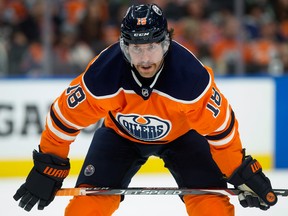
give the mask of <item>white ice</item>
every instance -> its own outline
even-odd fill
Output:
[[[187,215],[184,205],[177,195],[130,195],[125,197],[125,201],[122,202],[119,209],[115,212],[113,216],[157,216],[161,215],[170,216],[183,216]],[[35,207],[29,212],[24,211],[22,208],[18,207],[18,204],[12,197],[19,186],[23,183],[24,179],[15,178],[9,179],[2,178],[0,181],[0,201],[1,211],[0,215],[15,216],[63,216],[64,209],[71,197],[56,197],[52,203],[42,211],[37,210]],[[263,211],[258,209],[246,208],[241,207],[236,196],[231,197],[231,201],[235,206],[236,212],[236,216],[288,216],[288,197],[279,197],[278,204],[267,211]],[[136,175],[130,185],[132,187],[166,187],[171,187],[176,186],[174,179],[169,175]],[[265,171],[266,175],[270,178],[274,188],[288,188],[288,170],[277,171]],[[76,179],[75,177],[68,177],[65,181],[63,187],[73,187]]]

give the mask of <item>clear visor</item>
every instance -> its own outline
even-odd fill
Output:
[[[128,46],[128,50],[130,54],[135,55],[140,55],[140,56],[145,54],[145,53],[153,55],[154,54],[160,50],[162,49],[162,47],[160,43],[153,43],[149,44],[131,44]]]
[[[139,59],[145,55],[153,57],[153,61],[156,62],[160,61],[165,55],[168,50],[170,42],[168,34],[163,41],[159,43],[139,44],[130,44],[126,45],[123,40],[123,38],[120,39],[120,45],[121,49],[129,63],[132,64],[134,63],[132,61],[134,57],[135,58]]]

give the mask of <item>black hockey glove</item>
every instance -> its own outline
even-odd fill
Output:
[[[29,212],[35,204],[39,201],[38,208],[40,210],[42,210],[52,202],[55,196],[56,191],[60,189],[63,181],[68,174],[70,169],[70,164],[69,159],[63,159],[51,154],[46,154],[40,153],[35,150],[34,149],[33,154],[34,166],[30,172],[27,178],[25,183],[19,188],[13,198],[17,201],[21,198],[19,206]]]
[[[238,197],[241,205],[246,208],[247,207],[256,207],[261,209],[266,210],[277,203],[277,197],[273,191],[270,181],[264,174],[262,171],[262,168],[260,164],[257,160],[252,158],[251,156],[246,156],[241,164],[227,181],[232,184],[237,188],[243,191]]]

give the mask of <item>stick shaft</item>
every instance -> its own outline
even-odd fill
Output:
[[[97,187],[95,188],[64,188],[59,190],[56,194],[56,196],[72,196],[105,195],[206,195],[210,194],[219,195],[227,195],[229,196],[234,195],[238,195],[241,191],[237,189],[230,189],[232,188],[224,189],[192,189],[168,187],[148,188],[150,187],[138,187],[122,189],[116,189],[104,187]],[[288,189],[273,189],[277,196],[288,196]]]

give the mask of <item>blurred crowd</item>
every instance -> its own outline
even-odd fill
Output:
[[[17,76],[39,77],[44,76],[75,76],[83,71],[90,60],[108,46],[119,39],[120,24],[127,9],[131,4],[146,3],[155,3],[162,7],[167,18],[169,27],[174,29],[173,39],[181,43],[194,53],[203,63],[213,68],[217,75],[234,75],[239,73],[239,67],[241,67],[240,73],[249,74],[266,74],[271,75],[288,74],[288,0],[196,0],[137,0],[133,1],[125,0],[0,0],[0,76],[10,77]]]

